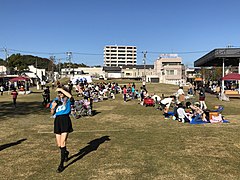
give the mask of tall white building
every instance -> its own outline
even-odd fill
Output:
[[[137,50],[136,46],[122,46],[114,45],[104,46],[104,66],[108,66],[112,67],[115,66],[132,65],[136,65],[137,57]]]

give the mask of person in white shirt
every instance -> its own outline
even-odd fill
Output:
[[[164,110],[163,110],[165,118],[169,118],[168,111],[172,102],[175,100],[175,96],[170,96],[169,98],[165,98],[162,100],[161,101],[161,105],[164,106]]]
[[[183,90],[183,88],[184,87],[180,86],[176,94],[178,102],[179,103],[184,102],[185,101],[185,97],[184,94],[185,94]]]
[[[1,84],[0,88],[0,92],[2,96],[3,94],[4,88]]]
[[[177,112],[179,121],[183,122],[181,123],[190,122],[190,118],[189,120],[188,116],[185,111],[181,102],[180,104],[179,102]]]

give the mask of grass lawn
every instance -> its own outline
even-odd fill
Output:
[[[99,180],[130,179],[148,179],[152,180],[165,179],[240,179],[240,141],[239,137],[240,133],[240,99],[233,99],[229,102],[221,102],[214,96],[207,93],[206,102],[210,110],[216,105],[224,105],[225,108],[222,114],[231,122],[227,124],[211,124],[197,125],[185,124],[170,120],[165,120],[160,112],[151,107],[144,107],[138,104],[138,100],[130,101],[124,103],[121,95],[117,95],[116,100],[108,100],[93,104],[97,114],[92,117],[85,117],[78,119],[72,118],[74,132],[70,134],[67,147],[70,152],[71,159],[66,164],[66,169],[60,174],[56,173],[60,157],[59,149],[55,146],[55,136],[52,131],[54,119],[50,118],[49,109],[44,109],[41,105],[41,91],[33,89],[34,93],[27,95],[19,95],[17,102],[17,108],[13,109],[11,96],[6,93],[0,97],[0,173],[0,179],[95,179]],[[148,89],[150,94],[169,95],[177,91],[177,86],[162,84],[147,84]],[[138,82],[136,87],[140,88]],[[53,91],[51,96],[54,97]]]

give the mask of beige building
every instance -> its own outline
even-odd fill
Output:
[[[100,78],[98,77],[103,77],[104,75],[103,68],[101,67],[80,67],[76,68],[65,68],[61,69],[61,74],[64,78],[64,76],[69,77],[85,74],[89,74],[90,76]]]
[[[0,75],[6,75],[7,73],[7,68],[4,66],[0,66]]]
[[[182,63],[182,59],[180,56],[179,58],[177,54],[163,54],[155,61],[154,66],[155,71],[156,75],[160,78],[160,83],[175,84],[183,84],[185,83],[184,72],[183,74],[184,69],[184,65]]]
[[[145,75],[146,79],[146,82],[167,83],[168,84],[182,85],[186,83],[186,79],[185,68],[182,62],[182,58],[177,56],[176,54],[169,54],[165,55],[161,55],[155,62],[154,65],[124,65],[116,63],[116,66],[111,66],[97,67],[99,68],[94,67],[82,68],[70,69],[66,68],[61,71],[63,76],[68,76],[77,75],[84,73],[88,73],[90,76],[95,77],[109,78],[111,79],[118,78],[137,79],[142,80]]]
[[[128,78],[139,78],[139,79],[144,77],[145,76],[151,75],[150,76],[155,74],[154,69],[154,65],[145,65],[145,67],[144,69],[144,65],[129,65],[127,66],[122,66],[122,71],[123,77]]]
[[[104,47],[104,66],[116,67],[127,65],[136,65],[137,57],[137,50],[136,46],[124,46],[110,45]]]

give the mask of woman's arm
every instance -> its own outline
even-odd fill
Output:
[[[72,96],[72,95],[63,89],[61,88],[57,88],[56,91],[60,91],[61,92],[66,96],[69,98],[73,97]]]
[[[56,108],[57,104],[56,102],[52,102],[52,105],[50,113],[51,111],[51,115],[53,115],[55,111],[55,106]]]

